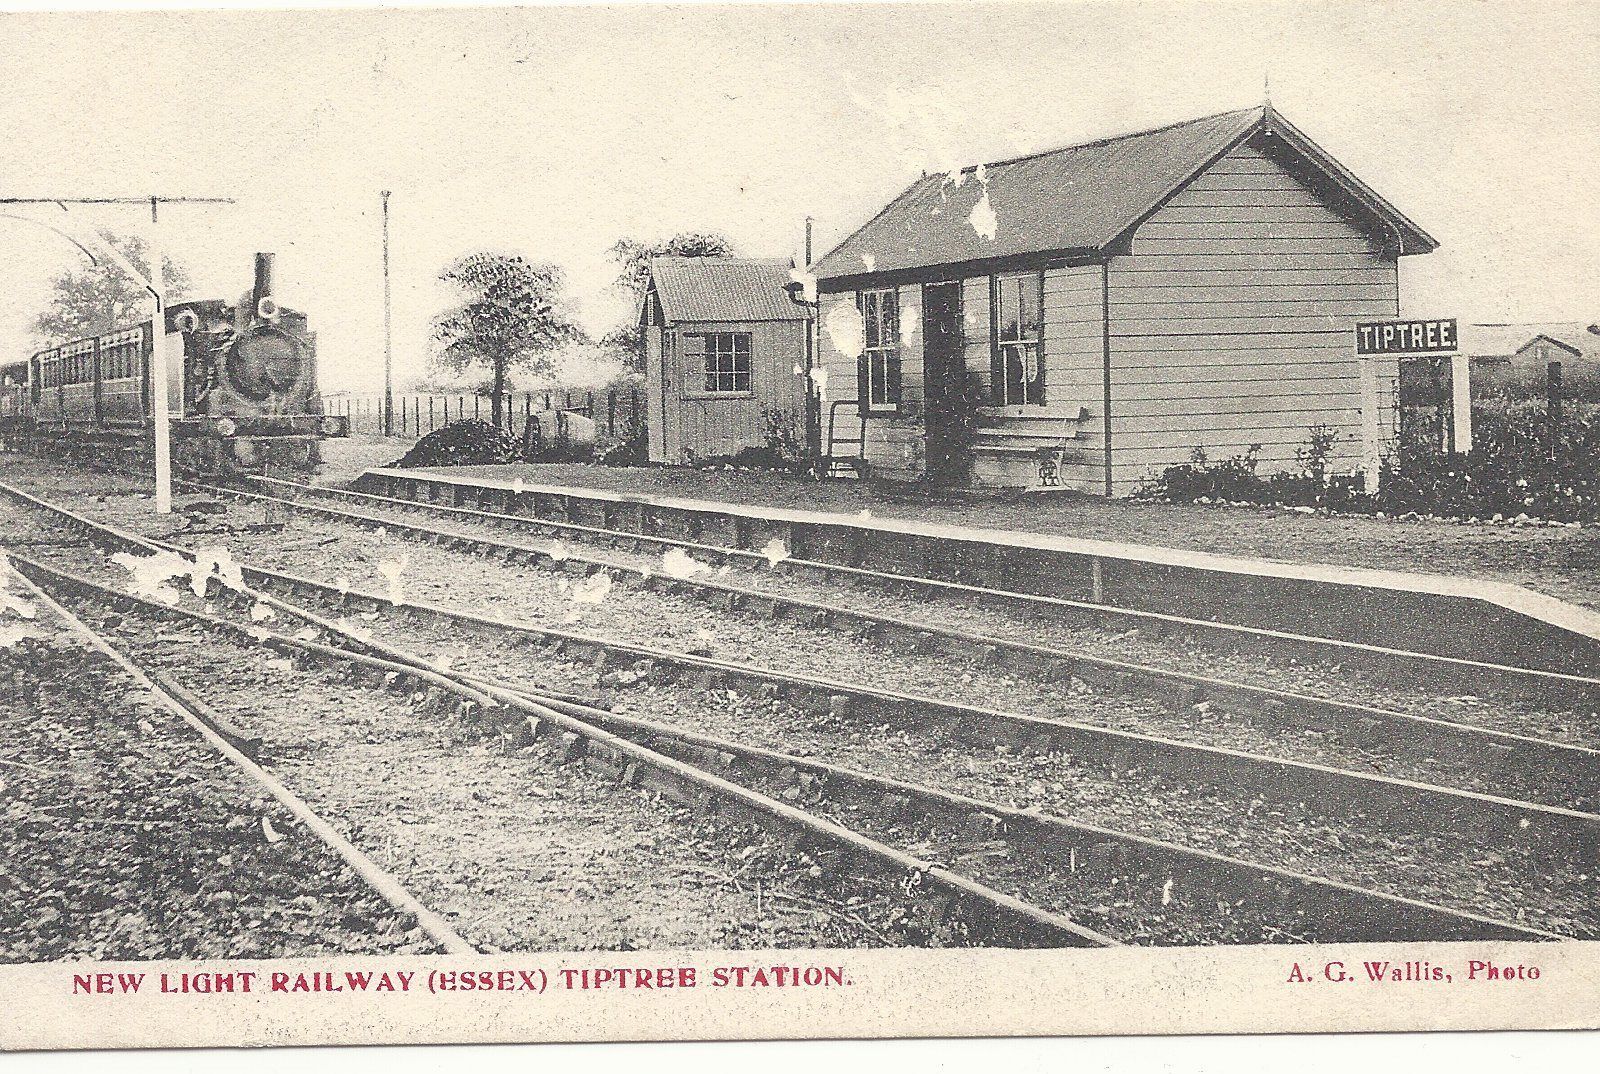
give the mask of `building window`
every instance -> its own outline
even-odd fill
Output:
[[[994,348],[992,354],[992,398],[995,406],[1026,405],[1043,405],[1045,400],[1043,313],[1043,271],[994,277],[991,289]]]
[[[703,391],[708,394],[748,393],[752,391],[751,372],[752,336],[748,333],[718,332],[689,337],[703,344]]]
[[[858,362],[858,398],[864,410],[897,409],[901,403],[900,332],[897,293],[892,289],[860,292],[858,300],[863,320],[865,345]]]

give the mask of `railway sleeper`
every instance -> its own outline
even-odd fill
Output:
[[[1425,936],[1457,938],[1555,938],[1545,933],[1311,877],[1242,863],[1203,851],[1186,850],[1141,837],[1122,835],[1048,815],[1007,807],[998,808],[935,789],[906,785],[810,760],[785,757],[763,748],[727,746],[749,756],[768,757],[784,778],[796,778],[808,770],[826,774],[827,782],[812,785],[855,790],[881,804],[891,796],[911,802],[920,815],[939,816],[960,827],[973,845],[992,844],[997,837],[1014,838],[1046,855],[1073,876],[1085,871],[1103,876],[1128,878],[1136,873],[1211,892],[1220,907],[1237,907],[1267,895],[1282,902],[1294,918],[1348,931],[1350,938],[1368,940],[1402,940]],[[720,742],[692,732],[667,730],[664,734],[707,744]],[[613,716],[607,726],[645,725],[649,722]],[[897,786],[886,794],[884,784]]]
[[[1464,685],[1474,689],[1505,685],[1507,671],[1490,666],[1479,668],[1463,663],[1448,667],[1429,664],[1422,666],[1405,654],[1385,654],[1382,650],[1346,652],[1341,659],[1351,665],[1376,670],[1392,663],[1410,679],[1403,685],[1414,688],[1420,684],[1458,690]],[[1214,624],[1202,621],[1174,624],[1138,616],[1139,624],[1134,628],[1152,636],[1161,637],[1171,632],[1192,634],[1197,631],[1231,651],[1247,651],[1239,642],[1249,639],[1230,635],[1228,628],[1206,630]],[[1286,636],[1274,638],[1272,643],[1277,652],[1305,658],[1312,665],[1330,665],[1326,645],[1317,639]],[[1592,702],[1597,691],[1592,684],[1575,684],[1553,680],[1532,685],[1532,691],[1546,702],[1555,694],[1564,702]],[[1097,609],[1086,605],[1077,610],[1086,614],[1096,614],[1107,623],[1128,618],[1131,613],[1112,607]],[[915,596],[927,589],[927,581],[909,577],[904,587]],[[308,491],[294,487],[294,495],[335,495],[325,490]],[[799,570],[805,565],[785,561],[784,567]],[[879,582],[894,590],[893,580],[879,578]],[[1006,593],[995,593],[996,598],[1005,599]]]
[[[1576,824],[1576,828],[1584,837],[1584,839],[1589,839],[1589,832],[1586,831],[1587,825],[1582,823]],[[1252,776],[1260,776],[1262,770],[1257,770],[1249,774]],[[1105,748],[1107,745],[1106,741],[1103,741],[1098,745]],[[1276,792],[1280,791],[1280,787],[1274,787],[1274,791]],[[1074,730],[1082,730],[1082,728],[1074,728]],[[1299,775],[1304,776],[1304,773],[1299,773]],[[1395,795],[1389,795],[1389,797],[1395,797]],[[1251,765],[1246,765],[1247,769]],[[1405,797],[1405,795],[1400,795],[1400,797]],[[1191,761],[1195,759],[1186,759]],[[1236,764],[1234,768],[1238,768]],[[1526,818],[1522,818],[1522,820],[1526,820]],[[1526,826],[1522,827],[1526,829]]]

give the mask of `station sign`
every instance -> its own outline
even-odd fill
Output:
[[[1429,320],[1403,320],[1357,323],[1356,328],[1356,354],[1361,355],[1448,353],[1458,352],[1457,320],[1452,318]]]

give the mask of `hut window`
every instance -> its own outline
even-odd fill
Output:
[[[1043,271],[992,278],[993,350],[991,360],[993,405],[1042,405],[1045,401],[1043,314]]]
[[[752,390],[751,372],[752,336],[748,333],[718,332],[698,336],[704,347],[703,376],[703,392],[710,394],[748,393]]]
[[[865,334],[865,345],[858,362],[858,398],[864,410],[898,408],[901,402],[901,389],[899,313],[897,293],[892,289],[863,291],[858,296]]]

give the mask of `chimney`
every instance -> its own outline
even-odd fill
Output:
[[[258,303],[263,298],[270,297],[273,292],[273,280],[274,254],[258,252],[255,256],[255,269],[254,296]]]

